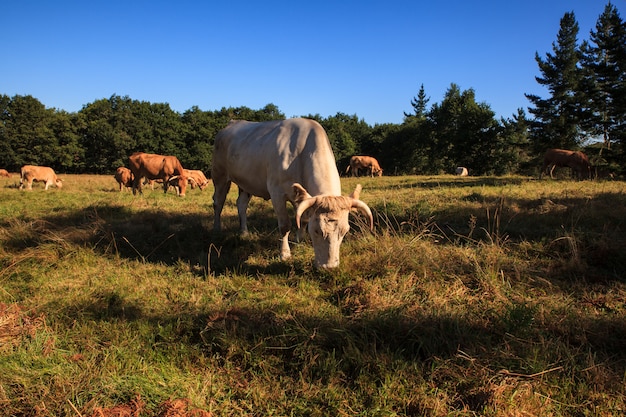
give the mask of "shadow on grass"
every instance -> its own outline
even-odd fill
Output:
[[[381,383],[400,361],[415,365],[416,370],[437,384],[456,384],[465,377],[460,370],[477,363],[474,369],[487,369],[490,380],[502,369],[525,376],[540,372],[527,364],[537,364],[536,356],[551,355],[541,359],[547,365],[563,363],[592,371],[575,362],[591,357],[616,376],[626,373],[626,324],[620,315],[576,318],[576,323],[563,326],[557,321],[541,328],[529,326],[521,333],[514,327],[509,328],[494,314],[491,320],[484,320],[485,312],[471,311],[458,315],[430,313],[416,309],[412,313],[392,308],[357,317],[348,315],[331,318],[322,312],[281,314],[273,309],[251,306],[222,309],[197,309],[187,306],[180,310],[155,315],[139,303],[130,301],[114,290],[97,293],[87,302],[59,308],[59,316],[107,322],[123,321],[148,323],[158,342],[158,349],[174,349],[182,343],[196,346],[206,354],[235,364],[243,370],[255,371],[270,365],[276,373],[313,381],[340,380],[352,385],[362,377]],[[278,255],[278,238],[275,218],[270,210],[256,212],[253,224],[257,229],[249,238],[238,236],[234,216],[228,218],[229,228],[220,233],[211,232],[212,218],[203,214],[184,214],[154,210],[135,212],[121,206],[103,204],[65,213],[54,213],[21,227],[9,224],[0,225],[15,231],[2,242],[9,251],[18,252],[49,244],[88,245],[103,254],[154,263],[176,264],[182,261],[194,265],[211,260],[211,270],[217,272],[234,269],[253,276],[260,274],[287,274],[293,266],[273,261],[261,265],[247,263],[250,256],[268,253]],[[600,194],[595,200],[604,206],[593,208],[590,213],[603,213],[601,225],[585,211],[593,202],[568,198],[547,202],[519,199],[505,203],[502,215],[511,217],[501,230],[515,240],[544,239],[547,235],[536,230],[552,230],[565,217],[576,220],[577,231],[591,243],[598,232],[597,247],[604,250],[597,258],[616,257],[606,272],[607,277],[624,276],[622,222],[619,211],[606,209],[624,196]],[[479,413],[491,400],[468,390],[458,389],[459,401]],[[463,206],[431,215],[447,220],[451,227],[466,224],[469,213]],[[458,362],[458,368],[447,367],[449,373],[436,375],[436,362]],[[536,351],[546,340],[561,344],[560,348]],[[569,378],[572,369],[555,372],[554,377]],[[560,354],[565,347],[572,348],[573,358]],[[413,213],[400,212],[396,215],[409,221]],[[495,200],[487,204],[495,207],[500,203]],[[330,281],[333,275],[320,277]],[[587,244],[582,251],[594,246]]]
[[[134,211],[127,207],[112,203],[94,205],[72,211],[54,212],[40,219],[22,225],[5,223],[0,226],[9,230],[2,243],[9,251],[21,251],[47,243],[67,243],[90,246],[101,253],[146,262],[173,265],[182,262],[189,264],[199,275],[235,270],[254,275],[260,273],[287,273],[290,268],[278,261],[279,241],[275,216],[270,206],[254,207],[248,218],[253,233],[246,237],[239,236],[237,216],[223,216],[224,228],[223,232],[213,232],[211,213],[183,213],[153,209]],[[626,214],[626,198],[623,194],[609,193],[598,194],[591,199],[564,197],[548,199],[538,198],[494,198],[472,193],[460,199],[458,205],[436,210],[417,204],[407,207],[394,203],[372,204],[379,234],[386,228],[393,228],[393,234],[412,234],[415,229],[406,225],[416,224],[427,219],[437,226],[437,232],[446,235],[439,241],[448,244],[463,244],[470,240],[486,240],[505,237],[507,242],[549,246],[554,250],[555,256],[574,249],[565,247],[572,242],[576,243],[575,255],[594,268],[593,275],[600,281],[626,276],[626,259],[622,255],[626,249],[626,240],[623,231]],[[260,264],[246,262],[252,256],[275,260]],[[471,180],[481,183],[499,181],[499,178]]]
[[[476,391],[463,389],[463,380],[486,384],[504,372],[524,380],[549,369],[555,369],[547,378],[556,383],[570,380],[573,373],[581,378],[590,373],[595,373],[595,383],[602,384],[605,391],[621,391],[621,378],[626,370],[626,323],[619,317],[586,318],[575,325],[538,327],[529,326],[522,330],[506,329],[501,321],[471,319],[475,312],[469,311],[460,315],[414,312],[410,315],[397,309],[386,309],[369,316],[331,318],[323,313],[313,314],[294,312],[286,316],[273,310],[251,306],[211,310],[190,310],[164,315],[152,316],[113,291],[95,295],[89,304],[71,306],[78,311],[65,311],[67,317],[85,316],[89,319],[110,322],[124,321],[148,323],[155,340],[154,347],[166,351],[174,351],[182,344],[193,345],[205,354],[247,373],[271,372],[273,378],[287,377],[312,383],[326,383],[340,381],[357,389],[365,380],[383,382],[391,372],[409,369],[420,377],[449,388],[455,387],[461,403],[477,413],[490,403],[493,393],[487,389],[488,396],[476,396]],[[593,357],[598,369],[587,368],[579,373],[589,356]],[[564,357],[561,350],[564,346],[576,353],[571,357]]]

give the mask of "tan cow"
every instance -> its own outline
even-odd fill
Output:
[[[118,167],[114,176],[115,180],[118,182],[121,193],[123,191],[124,187],[128,188],[132,188],[133,184],[133,175],[129,168],[123,167]]]
[[[197,170],[185,169],[191,188],[193,189],[196,184],[202,191],[208,185],[210,181],[206,177],[202,170]]]
[[[49,186],[54,184],[59,190],[62,186],[62,180],[58,179],[53,169],[49,167],[29,165],[24,165],[21,169],[20,185],[19,189],[23,189],[25,183],[28,190],[32,190],[32,185],[33,181],[38,182],[44,182],[46,191],[49,187]]]
[[[5,169],[0,169],[0,177],[5,177],[10,178],[11,176],[9,172]]]
[[[133,194],[136,194],[137,190],[142,194],[142,178],[146,178],[150,180],[155,180],[159,179],[163,180],[163,184],[164,192],[167,193],[172,177],[176,177],[179,190],[179,196],[184,197],[187,184],[187,177],[181,164],[177,157],[138,152],[133,154],[129,158],[129,167],[134,177],[133,182]]]
[[[380,166],[378,162],[375,158],[368,156],[354,156],[350,159],[350,163],[345,172],[348,173],[351,169],[353,177],[359,176],[361,170],[365,170],[365,171],[370,173],[371,177],[378,176],[382,176],[383,171]]]
[[[288,240],[291,224],[287,208],[288,201],[297,208],[296,221],[298,227],[307,221],[315,255],[315,266],[321,268],[333,268],[339,266],[339,247],[349,228],[348,216],[352,208],[367,214],[370,227],[373,227],[373,218],[370,208],[358,198],[359,185],[350,197],[342,196],[340,179],[332,149],[326,133],[320,124],[312,120],[299,118],[295,119],[261,122],[233,121],[216,135],[211,177],[215,188],[214,197],[214,230],[221,230],[221,213],[232,182],[238,185],[239,191],[237,202],[241,233],[247,233],[247,206],[252,195],[271,200],[278,219],[279,231],[281,235],[281,260],[291,256]]]
[[[556,167],[567,167],[571,168],[573,177],[574,175],[579,179],[589,179],[591,175],[591,166],[587,157],[583,152],[559,149],[549,149],[544,155],[543,163],[539,178],[540,180],[545,172],[549,172],[551,178],[553,178],[553,172]]]

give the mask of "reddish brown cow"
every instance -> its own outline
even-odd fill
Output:
[[[130,169],[125,167],[118,167],[114,176],[115,180],[119,183],[120,191],[121,193],[125,187],[132,188],[133,184],[133,175]]]
[[[5,177],[10,178],[11,176],[7,170],[5,169],[0,169],[0,177]]]
[[[350,160],[350,165],[347,167],[345,172],[348,173],[351,169],[352,173],[352,176],[358,176],[361,170],[366,170],[366,172],[370,171],[369,172],[372,177],[377,176],[382,176],[383,171],[380,166],[378,162],[375,158],[368,156],[353,156]]]
[[[539,178],[541,179],[544,172],[549,172],[551,178],[553,178],[553,172],[556,167],[567,167],[571,168],[573,174],[579,179],[586,179],[590,178],[591,172],[591,166],[587,157],[583,152],[559,149],[549,149],[545,154]]]
[[[184,197],[187,184],[187,178],[185,171],[177,157],[139,152],[132,154],[129,158],[129,167],[134,177],[133,182],[133,194],[136,194],[137,190],[142,194],[142,178],[146,178],[150,180],[155,180],[159,179],[163,180],[164,193],[167,193],[170,183],[173,179],[177,179],[178,186],[180,190],[179,196]]]
[[[25,183],[28,190],[32,190],[32,185],[33,181],[37,182],[37,181],[45,183],[45,191],[50,187],[48,186],[55,184],[58,188],[62,188],[62,181],[58,179],[53,169],[49,167],[28,165],[26,165],[21,168],[20,189],[23,189]]]

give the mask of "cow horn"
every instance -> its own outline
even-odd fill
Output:
[[[364,214],[368,216],[369,221],[370,225],[370,230],[373,230],[374,227],[373,222],[373,216],[371,210],[367,204],[360,200],[356,199],[352,199],[352,204],[351,208],[355,208],[360,211]]]
[[[295,217],[297,228],[300,229],[301,225],[301,217],[305,211],[313,206],[316,202],[316,198],[311,197],[304,200],[298,204],[296,211],[296,219]]]

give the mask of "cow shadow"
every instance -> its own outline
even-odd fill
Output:
[[[139,211],[112,202],[96,204],[72,211],[54,212],[33,223],[29,233],[9,234],[3,242],[8,249],[19,251],[31,248],[60,237],[64,240],[80,246],[88,245],[101,254],[146,262],[172,265],[184,263],[199,277],[236,269],[251,275],[266,273],[287,274],[311,269],[309,264],[279,261],[279,237],[276,218],[270,203],[253,206],[249,209],[250,235],[240,236],[237,215],[223,215],[223,232],[213,232],[212,211],[190,212],[166,211],[150,208]],[[430,223],[439,242],[460,245],[478,241],[492,242],[499,239],[511,243],[549,244],[557,252],[573,238],[577,239],[577,253],[593,268],[598,278],[616,276],[616,271],[626,271],[622,254],[626,247],[626,240],[623,236],[623,212],[616,208],[626,205],[623,194],[605,193],[596,195],[593,200],[565,196],[557,199],[485,197],[479,193],[470,193],[459,199],[472,204],[434,208],[421,201],[408,208],[392,202],[370,204],[376,220],[375,233],[411,234],[416,232],[415,224]],[[310,245],[309,239],[305,236],[304,245]],[[485,179],[477,179],[477,183],[484,183]],[[5,224],[0,226],[8,229],[11,225]]]
[[[16,233],[8,234],[2,243],[9,251],[22,252],[52,242],[91,247],[96,252],[106,256],[114,256],[142,262],[169,265],[187,264],[190,270],[199,276],[205,276],[209,273],[220,273],[227,270],[240,270],[246,273],[288,273],[293,267],[279,261],[279,240],[275,215],[271,209],[254,210],[253,215],[249,217],[250,233],[243,237],[238,231],[237,216],[223,216],[224,231],[220,232],[213,231],[213,213],[184,213],[154,209],[132,210],[127,206],[105,203],[99,203],[80,209],[52,213],[35,220],[22,220],[28,225]],[[269,259],[262,263],[248,262],[251,257]],[[7,229],[15,228],[14,224],[3,222],[0,227]]]

